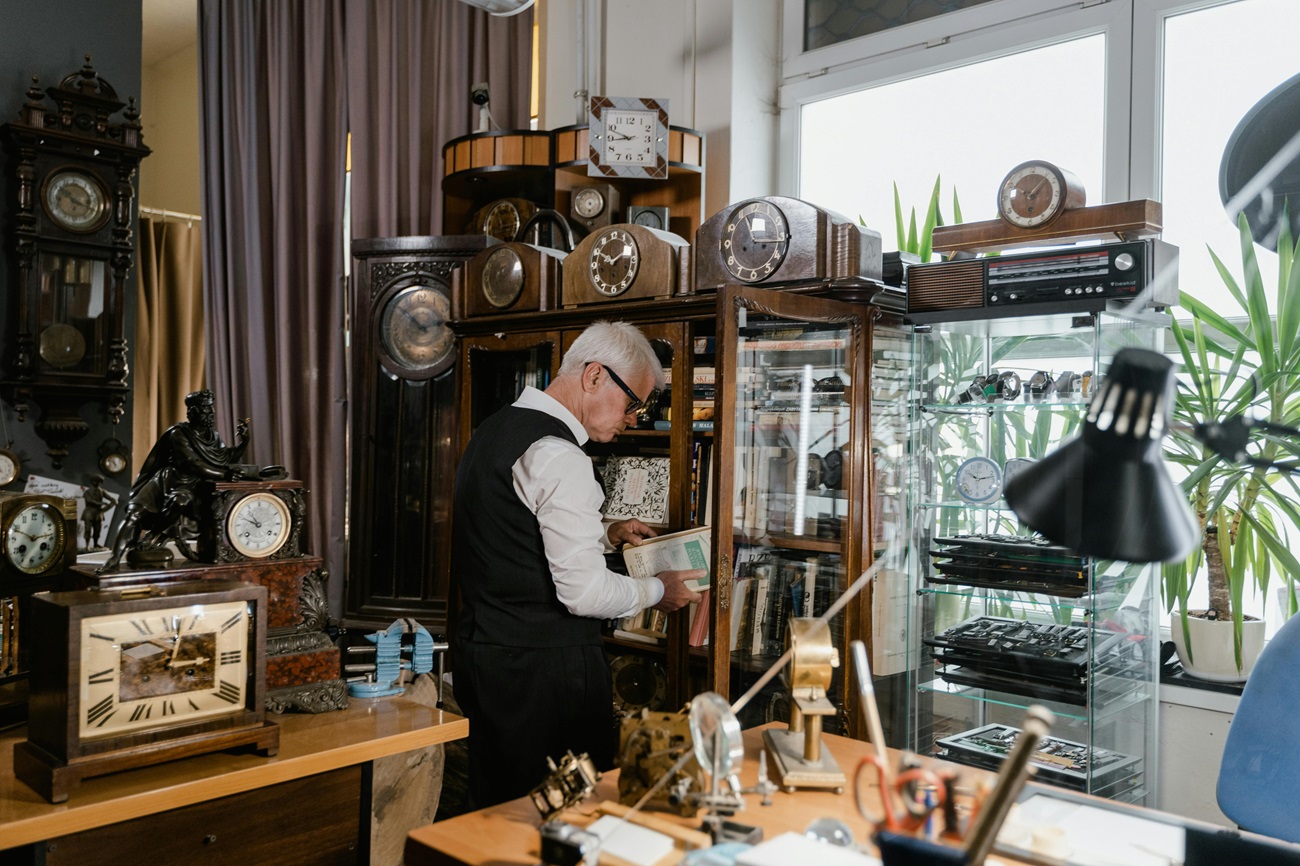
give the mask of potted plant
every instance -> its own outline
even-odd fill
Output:
[[[1174,323],[1172,334],[1182,356],[1183,372],[1173,407],[1174,428],[1165,440],[1165,458],[1188,472],[1182,485],[1202,529],[1201,545],[1184,561],[1165,565],[1163,577],[1164,601],[1172,619],[1172,635],[1185,669],[1195,677],[1226,682],[1244,682],[1263,643],[1264,620],[1243,615],[1242,602],[1250,582],[1264,594],[1277,573],[1290,589],[1300,567],[1290,545],[1300,524],[1300,485],[1291,473],[1231,462],[1208,448],[1191,435],[1193,425],[1242,414],[1293,427],[1300,418],[1300,269],[1294,268],[1300,249],[1294,244],[1284,210],[1278,244],[1278,278],[1274,296],[1275,326],[1246,217],[1239,217],[1242,275],[1241,283],[1211,249],[1210,256],[1239,309],[1226,314],[1183,292],[1180,304],[1192,315],[1189,324]],[[1296,443],[1273,437],[1256,437],[1259,458],[1287,460],[1295,454]],[[1208,582],[1209,608],[1190,610],[1188,597],[1203,567]],[[1288,592],[1287,615],[1296,610]]]

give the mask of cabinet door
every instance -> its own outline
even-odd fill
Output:
[[[717,317],[718,381],[716,486],[712,679],[719,684],[728,684],[732,702],[748,692],[786,648],[791,617],[823,617],[833,608],[828,639],[839,656],[828,691],[836,713],[822,722],[826,730],[841,733],[856,731],[857,696],[843,686],[850,639],[871,640],[869,595],[860,592],[846,599],[845,592],[862,571],[869,534],[869,372],[873,308],[789,293],[729,287],[719,294]],[[746,699],[739,713],[743,725],[788,720],[790,696],[777,679]]]
[[[486,336],[468,337],[462,340],[460,364],[463,383],[459,398],[459,439],[456,454],[462,453],[477,425],[498,410],[513,403],[528,385],[543,391],[557,373],[561,359],[561,333],[557,330],[514,333],[500,333]]]

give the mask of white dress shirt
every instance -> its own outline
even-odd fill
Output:
[[[580,447],[590,438],[576,417],[558,401],[536,388],[526,387],[514,406],[543,412],[564,422],[571,430],[578,444],[549,435],[532,444],[512,467],[513,488],[521,501],[537,516],[548,563],[560,602],[574,615],[604,619],[629,616],[657,603],[663,596],[663,584],[655,578],[634,578],[606,569],[604,554],[613,550],[600,517],[605,495],[594,475],[591,459]]]

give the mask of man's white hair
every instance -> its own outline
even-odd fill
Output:
[[[646,373],[653,374],[655,390],[661,390],[666,386],[662,366],[649,342],[638,328],[626,322],[598,321],[586,328],[565,354],[559,372],[559,376],[580,376],[587,364],[594,362],[606,365],[625,381]]]

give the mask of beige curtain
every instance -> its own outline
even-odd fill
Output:
[[[141,215],[139,222],[139,251],[135,338],[132,360],[133,370],[134,421],[130,478],[164,429],[185,418],[184,396],[204,387],[206,359],[203,308],[201,224],[176,217],[163,218]]]

